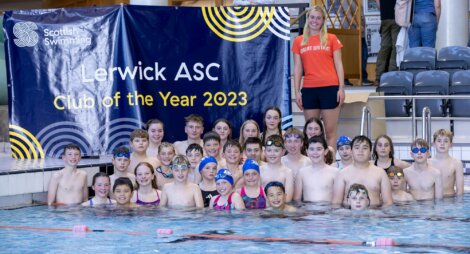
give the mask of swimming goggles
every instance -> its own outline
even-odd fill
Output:
[[[270,146],[275,145],[273,146],[284,148],[283,142],[278,140],[268,140],[267,142],[266,140],[265,146]]]
[[[344,145],[349,145],[350,147],[351,143],[350,141],[343,142],[339,141],[341,142],[337,142],[337,147],[346,146]]]
[[[292,133],[288,133],[290,134],[285,134],[285,138],[291,138],[302,139],[302,137],[300,135]]]
[[[186,170],[188,169],[188,165],[184,164],[174,164],[176,165],[171,165],[171,169],[174,170],[178,170],[176,169],[182,170]]]
[[[428,148],[424,147],[418,148],[419,147],[414,147],[411,149],[412,153],[417,154],[420,152],[424,154],[425,153],[428,151]]]
[[[388,176],[391,177],[397,176],[398,178],[402,178],[404,176],[403,173],[399,172],[394,173],[396,172],[390,172],[389,171]]]

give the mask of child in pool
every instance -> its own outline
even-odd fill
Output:
[[[239,142],[242,147],[244,147],[245,143],[248,138],[253,137],[259,138],[260,134],[260,130],[259,126],[256,121],[250,119],[248,120],[247,120],[241,125],[240,132]]]
[[[239,182],[242,177],[242,167],[240,164],[240,162],[242,158],[242,150],[240,145],[238,141],[236,140],[230,139],[232,140],[228,140],[224,146],[223,151],[223,156],[225,159],[225,166],[223,166],[223,167],[228,169],[231,173],[234,180],[235,186],[239,186]]]
[[[204,204],[201,193],[199,188],[196,184],[189,182],[187,178],[190,165],[188,159],[183,155],[178,155],[173,158],[171,166],[172,172],[174,176],[174,181],[164,185],[162,193],[161,198],[160,206],[164,207],[167,206],[170,208],[191,208],[189,207],[203,208]]]
[[[191,114],[185,117],[185,126],[184,130],[187,135],[187,139],[182,141],[176,141],[174,144],[176,154],[185,154],[186,150],[190,144],[196,143],[203,146],[203,142],[202,141],[201,136],[204,130],[204,119],[199,115],[195,114]]]
[[[266,143],[265,142],[268,136],[275,135],[283,136],[283,132],[281,127],[282,115],[280,109],[277,107],[270,107],[265,110],[263,117],[263,131],[260,136],[262,143]]]
[[[277,211],[294,212],[298,210],[294,207],[286,204],[285,201],[286,196],[285,191],[284,185],[280,182],[275,181],[273,182],[269,182],[266,186],[264,190],[266,194],[267,202],[267,203],[269,207],[265,210]]]
[[[95,192],[95,196],[87,201],[84,202],[80,205],[89,207],[109,205],[115,204],[115,200],[112,200],[108,197],[110,192],[111,187],[110,178],[106,173],[102,172],[98,172],[93,176],[92,181],[92,188]]]
[[[392,141],[390,137],[385,135],[378,136],[374,145],[372,157],[374,160],[374,165],[384,169],[386,172],[389,167],[393,166],[397,166],[400,168],[406,168],[410,166],[410,164],[397,158],[395,158],[394,153],[394,146]]]
[[[140,205],[158,205],[160,202],[161,191],[157,189],[157,184],[155,181],[155,175],[153,170],[152,165],[146,162],[141,162],[136,166],[135,171],[137,187],[133,194],[132,199],[131,197],[131,202]]]
[[[164,126],[163,122],[158,119],[150,119],[146,124],[146,128],[148,133],[149,139],[149,145],[147,151],[147,156],[152,157],[156,157],[156,156],[158,152],[158,148],[162,141],[164,136]]]
[[[77,166],[81,158],[81,154],[80,147],[74,144],[70,144],[64,147],[64,152],[61,159],[64,161],[64,168],[59,171],[53,173],[48,186],[48,190],[47,199],[48,205],[59,204],[80,204],[88,199],[88,195],[87,176],[86,172],[77,168]]]
[[[133,184],[129,178],[125,177],[121,177],[116,179],[113,188],[113,196],[115,197],[116,205],[120,207],[135,207],[136,205],[131,203],[130,201],[134,190],[134,188]]]
[[[240,194],[247,209],[262,209],[266,208],[266,196],[262,187],[260,177],[260,168],[258,164],[255,160],[251,159],[247,159],[243,166],[243,186],[236,192],[240,193]]]
[[[220,147],[223,148],[225,144],[228,140],[232,139],[232,126],[230,122],[227,119],[221,118],[219,119],[218,119],[214,122],[213,131],[217,133],[219,135],[220,139]]]
[[[370,200],[367,189],[364,185],[360,184],[352,184],[349,189],[348,192],[347,197],[347,201],[348,205],[351,210],[359,211],[368,209],[370,204]]]
[[[296,128],[290,127],[285,133],[284,137],[284,141],[285,147],[287,151],[287,155],[286,155],[281,158],[281,162],[288,168],[292,170],[293,174],[294,184],[296,179],[299,169],[307,166],[311,165],[311,160],[306,156],[302,154],[302,152],[304,145],[304,136],[302,132]]]
[[[212,131],[205,133],[203,137],[203,144],[204,154],[208,156],[211,156],[217,159],[219,165],[225,165],[225,160],[221,157],[220,148],[220,137],[216,132]]]
[[[353,164],[352,150],[351,145],[351,139],[346,136],[342,136],[338,139],[337,144],[337,150],[339,155],[341,159],[342,160],[338,161],[334,164],[333,165],[340,170],[341,170],[348,166]]]
[[[149,135],[146,130],[140,129],[135,129],[130,135],[130,144],[132,151],[130,158],[130,164],[128,167],[128,172],[133,174],[133,169],[135,169],[136,165],[142,162],[146,162],[152,165],[153,168],[156,168],[160,163],[156,156],[148,156],[147,151],[149,144]]]
[[[328,140],[326,136],[324,127],[323,122],[318,118],[314,117],[307,120],[304,126],[303,132],[305,137],[306,138],[304,143],[307,144],[308,140],[313,137],[316,136],[320,136],[324,138],[326,140]],[[328,147],[329,152],[325,155],[325,161],[327,164],[331,164],[334,162],[335,154],[335,150],[333,147],[329,146]],[[304,150],[308,149],[305,145]]]
[[[116,179],[122,177],[128,177],[135,186],[135,176],[133,173],[129,173],[128,171],[128,167],[130,163],[130,153],[128,148],[123,146],[122,146],[115,149],[113,155],[112,163],[114,167],[114,174],[110,175],[111,183],[111,189],[114,189],[114,183]]]
[[[157,158],[160,160],[161,166],[157,167],[155,172],[156,176],[157,186],[159,190],[162,190],[163,186],[167,183],[173,182],[174,178],[170,166],[173,158],[176,154],[176,152],[175,147],[170,143],[164,142],[159,146]]]
[[[211,199],[209,206],[217,210],[241,210],[245,209],[244,203],[240,195],[236,192],[234,192],[233,187],[234,182],[232,177],[230,173],[227,169],[220,169],[217,173],[216,178],[215,176],[216,182],[216,187],[219,194]]]
[[[320,136],[314,136],[308,140],[308,147],[307,154],[311,161],[311,166],[305,167],[300,169],[297,178],[295,185],[294,198],[295,201],[305,201],[312,202],[331,203],[333,196],[333,189],[336,176],[339,170],[325,163],[324,156],[329,152],[326,140]]]
[[[257,163],[262,167],[265,163],[266,162],[262,161],[262,154],[263,150],[261,140],[257,137],[250,137],[245,140],[245,142],[243,146],[242,145],[245,158],[251,158],[257,161]]]
[[[387,174],[390,180],[392,189],[392,197],[394,202],[407,202],[414,201],[414,200],[413,196],[409,193],[405,191],[404,191],[406,183],[404,177],[404,173],[402,169],[396,166],[390,166],[387,170]]]
[[[203,156],[203,148],[198,144],[193,144],[189,145],[186,151],[186,156],[190,164],[190,169],[188,175],[188,181],[198,184],[201,180],[201,177],[199,173],[198,166]]]
[[[199,188],[200,188],[204,203],[204,207],[209,207],[210,202],[213,197],[218,195],[216,186],[215,177],[217,170],[218,165],[216,158],[209,156],[205,156],[207,157],[203,157],[198,167],[202,180],[199,184]]]

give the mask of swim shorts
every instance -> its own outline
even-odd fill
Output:
[[[302,97],[302,101],[304,109],[335,109],[339,104],[337,101],[337,93],[340,86],[326,86],[328,87],[308,88],[302,88],[301,91]]]

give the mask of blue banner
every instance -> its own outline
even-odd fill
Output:
[[[78,143],[85,155],[99,155],[110,153],[115,147],[129,143],[129,134],[133,129],[141,127],[148,119],[157,118],[165,123],[165,141],[185,140],[184,117],[192,113],[201,114],[205,120],[205,130],[210,130],[213,121],[219,118],[226,118],[235,126],[234,135],[238,135],[237,127],[246,119],[254,119],[261,123],[263,110],[271,105],[280,107],[286,119],[290,119],[283,127],[291,125],[289,66],[289,17],[287,8],[267,6],[251,7],[204,7],[200,8],[131,6],[121,6],[64,9],[17,11],[6,12],[4,16],[5,49],[6,53],[10,119],[10,139],[13,158],[39,158],[60,156],[64,145],[71,142]]]

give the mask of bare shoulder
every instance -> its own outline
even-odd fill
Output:
[[[438,176],[439,175],[440,177],[441,173],[439,169],[434,167],[430,165],[429,168],[429,169],[434,175]]]
[[[52,179],[56,180],[61,178],[63,175],[63,171],[61,170],[57,171],[55,171],[52,175]]]
[[[405,174],[405,177],[407,172],[412,172],[413,170],[413,165],[410,165],[410,166],[403,169],[403,170]]]
[[[289,168],[285,166],[283,166],[282,169],[283,171],[289,174],[292,174],[292,170]]]
[[[403,169],[404,168],[408,167],[411,165],[408,162],[401,160],[397,158],[394,158],[394,164],[399,167]]]
[[[191,182],[188,182],[188,187],[192,190],[196,191],[200,191],[200,189],[199,185],[196,184]]]
[[[174,182],[171,182],[164,184],[162,188],[162,191],[168,191],[172,190],[174,186]]]
[[[77,174],[81,176],[82,177],[87,177],[87,172],[83,170],[78,169],[77,172]]]

